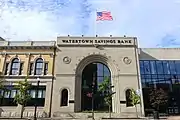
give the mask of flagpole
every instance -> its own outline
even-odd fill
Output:
[[[97,36],[97,10],[95,10],[95,14],[94,18],[95,16],[94,29],[94,36],[98,37]]]
[[[92,115],[92,120],[95,120],[94,115],[94,93],[95,81],[93,80],[95,80],[94,76],[95,77],[93,72],[92,88],[92,98],[91,102],[93,103],[91,103],[92,111],[91,109]],[[96,29],[97,15],[97,10],[95,10],[95,13],[94,18],[95,16],[94,21],[94,36],[97,37],[96,31],[97,33]]]

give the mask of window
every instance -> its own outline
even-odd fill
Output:
[[[162,61],[156,61],[157,71],[158,74],[163,74],[163,66]]]
[[[31,96],[31,100],[29,102],[28,100],[27,106],[34,106],[34,104],[37,104],[37,106],[44,106],[45,101],[46,87],[47,86],[39,86],[39,88],[36,87],[38,86],[31,86],[31,88],[27,91],[29,92]],[[36,96],[36,91],[37,93],[37,99]]]
[[[31,63],[30,62],[30,66],[28,67],[30,67],[29,71],[29,75],[32,75],[33,71],[33,65],[35,64]]]
[[[130,99],[131,93],[131,89],[127,89],[125,93],[126,95],[126,107],[128,107],[133,106],[132,101],[131,97]]]
[[[42,58],[38,58],[36,61],[35,66],[35,75],[42,75],[43,69],[43,59]]]
[[[44,68],[44,75],[47,75],[48,73],[48,63],[45,63]]]
[[[1,90],[0,105],[1,106],[17,106],[16,102],[14,102],[14,98],[16,94],[17,90],[12,86],[3,86],[8,90],[5,91]]]
[[[174,63],[176,62],[172,61],[169,61],[170,69],[171,74],[176,74],[175,64]]]
[[[34,90],[30,90],[30,94],[32,98],[35,98],[36,96],[36,91]]]
[[[150,66],[149,61],[144,61],[144,68],[145,74],[150,74],[151,73],[150,68]]]
[[[10,98],[14,98],[16,94],[16,91],[18,90],[11,90],[10,97]]]
[[[63,89],[61,93],[61,106],[67,106],[68,104],[68,90],[67,89]]]
[[[161,88],[167,92],[168,94],[169,99],[171,100],[172,98],[179,102],[180,98],[179,96],[178,98],[180,91],[179,93],[180,83],[180,60],[140,60],[140,67],[141,81],[143,93],[144,106],[145,110],[148,109],[152,109],[152,107],[149,100],[150,98],[151,89],[157,88]],[[162,105],[159,109],[159,112],[164,113],[168,109],[166,105]],[[127,106],[130,106],[130,103],[127,101],[131,101],[128,97],[130,93],[131,92],[127,90],[126,93]],[[168,107],[172,107],[173,107],[174,103],[170,101],[168,101]],[[177,107],[178,105],[179,107],[180,103],[177,103]],[[150,74],[149,71],[149,65],[150,67]],[[148,63],[149,61],[150,65]],[[178,93],[175,92],[179,91],[178,92]],[[172,103],[172,106],[171,105]]]
[[[175,61],[175,65],[177,73],[178,74],[180,74],[180,61]]]
[[[9,63],[6,63],[5,68],[5,73],[3,74],[7,75],[9,70]]]
[[[168,61],[163,61],[164,74],[170,74],[169,63]]]
[[[152,75],[153,74],[157,74],[157,71],[155,61],[150,61],[150,66]]]
[[[11,67],[10,75],[18,75],[19,73],[20,66],[20,62],[18,58],[16,58],[12,60]]]
[[[143,74],[144,74],[144,68],[143,61],[140,61],[140,73]]]
[[[0,105],[3,106],[17,106],[16,102],[14,100],[15,95],[20,91],[16,89],[16,86],[3,86],[8,90],[6,91],[1,90],[0,93],[1,97],[0,98]],[[34,106],[35,103],[37,103],[37,106],[44,106],[45,100],[46,86],[39,86],[38,91],[38,96],[37,98],[35,97],[37,88],[37,86],[31,86],[31,87],[28,91],[28,92],[31,96],[32,98],[28,101],[27,106]]]

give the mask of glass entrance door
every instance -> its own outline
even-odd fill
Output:
[[[82,87],[81,106],[81,110],[83,111],[87,111],[92,110],[92,93],[94,93],[94,107],[93,105],[94,110],[102,110],[104,106],[103,100],[98,93],[98,85],[103,82],[105,76],[110,78],[110,72],[107,66],[101,63],[92,63],[88,65],[87,65],[83,71],[82,76]],[[94,91],[92,91],[92,86],[94,83]]]

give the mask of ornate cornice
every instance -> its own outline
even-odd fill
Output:
[[[32,53],[26,52],[6,52],[2,53],[1,51],[0,55],[30,55],[28,54],[35,55],[41,55],[39,54],[44,55],[53,55],[54,54],[53,51],[51,52],[30,52]]]

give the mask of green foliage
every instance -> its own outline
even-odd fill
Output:
[[[155,108],[157,110],[159,110],[159,106],[161,105],[165,105],[168,101],[168,94],[161,88],[157,89],[159,88],[155,88],[151,90],[150,97],[150,102],[154,109]]]
[[[19,81],[17,86],[16,87],[19,91],[16,95],[14,99],[14,101],[18,104],[25,106],[26,104],[31,98],[30,94],[28,92],[29,87],[30,89],[30,85],[28,81],[27,82],[27,78],[23,81]]]
[[[2,72],[0,72],[0,90],[4,90],[3,82],[4,78],[2,76]],[[0,99],[2,97],[0,93]]]
[[[111,119],[111,107],[112,105],[111,106],[112,102],[112,97],[114,93],[115,95],[115,92],[112,92],[112,88],[115,87],[111,85],[111,82],[109,77],[105,77],[104,80],[99,86],[98,92],[101,94],[104,99],[105,103],[109,106],[109,116]]]
[[[131,101],[131,103],[133,106],[137,106],[135,105],[140,104],[140,95],[138,95],[134,89],[131,89],[130,97]]]
[[[111,105],[112,99],[112,97],[114,93],[113,94],[111,88],[112,90],[112,88],[110,80],[108,77],[105,77],[103,82],[99,85],[99,87],[98,91],[103,95],[105,103],[109,105]]]

